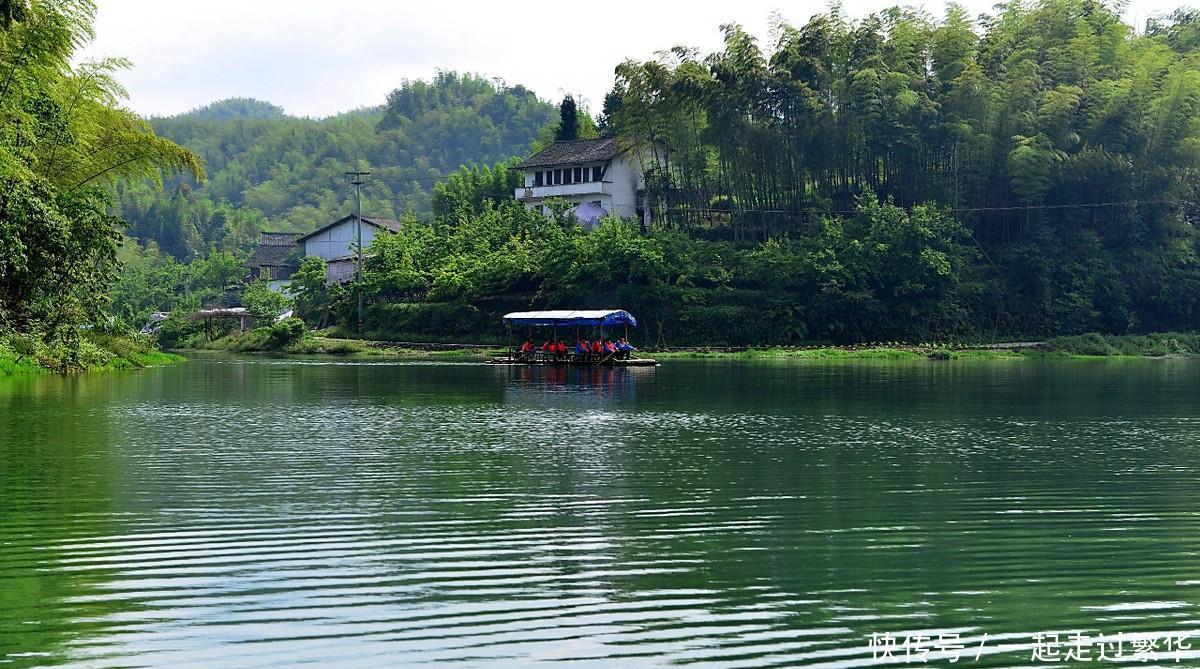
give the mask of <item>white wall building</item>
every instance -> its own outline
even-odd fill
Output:
[[[304,245],[305,256],[317,256],[327,261],[357,253],[357,244],[356,221],[354,215],[349,215],[299,238],[296,242]],[[364,249],[368,248],[377,234],[399,232],[402,223],[395,220],[363,216],[362,221],[362,245]]]
[[[591,227],[602,217],[610,214],[625,218],[643,218],[645,181],[640,161],[630,152],[621,149],[615,137],[587,140],[558,141],[515,167],[524,171],[524,185],[516,189],[515,197],[529,208],[549,213],[545,201],[556,197],[574,205],[577,218],[586,227]]]
[[[297,243],[303,245],[305,256],[316,256],[326,261],[327,273],[327,280],[333,283],[344,283],[353,280],[356,272],[358,247],[356,218],[350,214],[298,239]],[[365,252],[375,237],[381,234],[394,234],[401,229],[402,224],[395,220],[363,216],[362,221],[362,245]]]

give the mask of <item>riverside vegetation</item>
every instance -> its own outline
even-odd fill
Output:
[[[86,0],[28,3],[19,0],[0,3],[0,373],[52,369],[57,371],[138,366],[166,360],[148,342],[133,340],[126,327],[106,316],[109,286],[116,277],[120,221],[110,213],[114,186],[132,180],[160,182],[164,175],[185,173],[199,180],[205,176],[199,159],[191,152],[155,135],[145,121],[119,105],[124,94],[114,76],[126,63],[116,58],[74,65],[73,55],[90,37],[95,7]]]
[[[136,324],[149,312],[240,300],[240,262],[262,228],[308,230],[348,209],[349,191],[340,186],[341,170],[364,165],[380,176],[365,192],[365,211],[403,217],[403,231],[378,238],[368,254],[363,329],[358,329],[353,288],[326,286],[317,261],[306,261],[295,278],[297,315],[310,325],[333,325],[332,334],[392,340],[501,342],[500,313],[560,305],[628,308],[640,317],[642,346],[786,346],[894,341],[992,341],[1193,330],[1200,314],[1200,237],[1194,225],[1200,132],[1200,14],[1186,9],[1152,19],[1138,32],[1110,6],[1082,0],[1003,4],[976,20],[951,3],[941,19],[898,8],[852,20],[833,10],[796,27],[779,22],[767,49],[736,25],[723,26],[725,46],[712,54],[676,47],[652,62],[623,62],[596,122],[567,99],[558,114],[523,88],[453,73],[400,86],[382,106],[323,120],[294,119],[257,100],[228,101],[152,125],[201,155],[214,177],[205,183],[196,154],[156,135],[144,122],[114,108],[113,61],[79,73],[66,60],[90,29],[90,4],[6,3],[0,58],[14,92],[0,103],[33,139],[5,140],[5,171],[44,184],[53,206],[82,221],[79,249],[56,241],[43,256],[6,252],[0,272],[4,331],[76,341],[81,324]],[[619,136],[649,167],[647,188],[654,224],[609,220],[585,233],[562,207],[549,217],[527,211],[510,196],[518,178],[511,160],[554,138],[586,137],[597,132]],[[42,210],[5,204],[0,243],[24,242],[23,218]],[[145,152],[109,155],[95,132],[114,133],[112,120]],[[133,224],[119,251],[111,210]],[[43,68],[16,55],[48,48]],[[1162,349],[1161,339],[1143,340],[1151,353]],[[64,19],[29,21],[36,11]],[[90,104],[66,105],[75,91]],[[166,190],[151,187],[165,172]],[[117,261],[126,269],[111,283]]]
[[[642,320],[639,342],[650,346],[850,344],[874,341],[998,341],[1075,335],[1091,331],[1117,335],[1192,330],[1200,314],[1200,237],[1194,224],[1200,137],[1200,15],[1187,9],[1153,19],[1138,33],[1107,5],[1079,0],[1000,4],[994,14],[974,21],[953,4],[941,19],[898,8],[852,21],[833,11],[799,26],[780,24],[767,51],[736,25],[724,26],[725,48],[707,55],[680,47],[651,62],[624,62],[599,117],[598,131],[619,135],[649,165],[648,194],[656,221],[646,231],[636,222],[609,220],[586,234],[563,210],[549,218],[527,211],[510,197],[513,175],[504,166],[464,168],[435,187],[428,214],[410,207],[402,233],[377,239],[367,263],[365,323],[358,331],[352,291],[325,287],[314,264],[297,277],[299,315],[311,324],[333,324],[341,334],[396,340],[501,341],[500,314],[508,310],[558,306],[629,308]],[[367,200],[367,210],[400,211],[387,196]]]

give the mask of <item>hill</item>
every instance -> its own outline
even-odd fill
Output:
[[[185,116],[198,120],[222,121],[236,119],[261,118],[279,118],[285,116],[283,108],[271,103],[251,98],[228,98],[195,109],[180,116]]]
[[[388,218],[429,211],[434,184],[465,164],[491,164],[525,154],[541,129],[555,120],[555,108],[524,87],[499,85],[476,75],[443,72],[431,81],[405,81],[380,107],[361,109],[322,119],[291,117],[273,104],[251,99],[227,99],[177,116],[150,119],[155,132],[194,151],[204,159],[209,178],[203,185],[188,179],[170,181],[161,192],[141,183],[121,187],[117,194],[121,214],[130,224],[129,234],[144,244],[152,243],[177,258],[213,250],[238,250],[252,245],[261,229],[309,231],[352,206],[352,190],[347,186],[344,171],[361,167],[373,172],[363,192],[364,209]]]

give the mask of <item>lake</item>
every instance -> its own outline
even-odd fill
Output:
[[[377,666],[510,667],[1037,666],[1044,660],[1113,657],[1196,664],[1200,647],[1200,364],[1194,361],[669,362],[656,369],[554,370],[417,362],[362,363],[211,356],[163,368],[70,377],[0,379],[0,666],[157,667]]]

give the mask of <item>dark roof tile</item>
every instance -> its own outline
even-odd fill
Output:
[[[585,140],[558,141],[517,165],[516,168],[520,169],[558,165],[600,162],[610,160],[622,152],[615,137]]]

